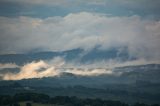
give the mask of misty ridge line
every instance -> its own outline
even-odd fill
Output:
[[[123,62],[123,63],[116,62],[116,60],[108,61],[102,61],[102,63],[98,62],[90,64],[78,64],[78,67],[76,63],[72,62],[73,63],[68,63],[61,57],[55,57],[54,59],[48,60],[33,61],[29,63],[19,66],[14,64],[1,64],[0,70],[1,69],[3,68],[6,69],[3,67],[8,65],[11,69],[12,68],[19,68],[20,71],[16,73],[10,72],[6,73],[1,75],[3,80],[17,80],[33,78],[53,77],[55,77],[63,75],[63,73],[69,73],[74,75],[83,76],[91,76],[106,75],[110,75],[119,76],[124,72],[120,72],[114,71],[115,68],[129,66],[133,66],[151,64],[157,64],[160,62],[158,61],[147,61],[143,59],[136,60],[132,61]],[[13,67],[14,66],[16,67]]]
[[[0,63],[0,69],[11,68],[19,68],[26,65],[26,64],[35,63],[42,61],[43,61],[51,65],[54,65],[55,69],[85,69],[89,70],[96,69],[111,69],[120,67],[133,66],[143,65],[152,64],[160,64],[160,61],[154,60],[148,60],[141,58],[134,60],[118,61],[120,60],[115,59],[103,60],[99,60],[95,62],[85,63],[79,63],[76,59],[76,61],[74,60],[70,62],[65,62],[67,61],[63,58],[65,57],[58,56],[52,59],[42,60],[43,59],[39,60],[34,60],[30,62],[24,63],[22,64],[24,65],[18,65],[14,62],[4,63]]]
[[[55,66],[49,65],[43,61],[42,60],[37,62],[32,62],[25,65],[20,68],[20,72],[16,73],[7,73],[3,75],[3,80],[16,80],[32,78],[37,78],[50,77],[59,76],[63,73],[71,73],[75,75],[86,76],[94,76],[104,74],[110,74],[113,72],[102,69],[95,69],[91,70],[75,69],[72,70],[68,69],[63,70],[59,68],[60,69],[53,67]]]

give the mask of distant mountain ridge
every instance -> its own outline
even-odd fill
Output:
[[[24,64],[28,62],[42,60],[48,60],[58,56],[63,58],[67,61],[70,61],[75,60],[82,63],[97,61],[102,60],[116,59],[120,61],[125,61],[129,59],[136,59],[134,58],[130,58],[128,52],[125,50],[124,50],[120,52],[119,51],[118,49],[114,48],[107,50],[101,50],[97,48],[92,49],[92,50],[87,51],[78,48],[78,49],[69,50],[65,51],[57,52],[48,51],[44,52],[31,53],[21,54],[8,54],[0,55],[0,63],[9,63]]]

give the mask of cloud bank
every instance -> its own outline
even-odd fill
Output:
[[[84,69],[72,68],[74,69],[64,68],[57,63],[59,65],[48,64],[51,63],[51,62],[48,63],[41,60],[41,61],[36,62],[32,62],[27,64],[23,66],[21,66],[20,71],[21,72],[16,73],[12,73],[12,72],[4,74],[3,76],[2,74],[2,79],[5,80],[17,80],[26,79],[35,78],[52,77],[59,76],[64,73],[70,73],[75,75],[84,76],[95,76],[105,74],[112,74],[112,71],[111,70],[99,69],[91,69],[93,70]],[[63,65],[63,62],[62,63]]]
[[[159,44],[160,38],[160,21],[158,21],[143,19],[139,16],[121,17],[116,17],[108,16],[103,14],[84,12],[78,13],[72,13],[67,15],[63,17],[56,16],[43,19],[27,17],[20,17],[14,18],[0,17],[0,24],[1,22],[0,28],[1,36],[0,45],[0,49],[1,53],[17,53],[26,52],[34,50],[45,50],[60,51],[72,49],[77,48],[81,48],[87,50],[93,48],[97,45],[99,45],[102,47],[99,49],[106,49],[114,47],[127,47],[130,55],[135,55],[133,56],[149,59],[155,59],[159,60],[160,54],[160,48]]]
[[[53,77],[59,77],[65,73],[68,73],[79,76],[90,76],[109,75],[117,76],[121,75],[123,72],[124,71],[120,72],[115,71],[113,70],[118,67],[133,66],[138,65],[155,64],[159,64],[160,62],[158,61],[147,61],[143,59],[130,61],[122,62],[117,62],[116,60],[112,60],[97,62],[89,64],[79,64],[72,62],[74,63],[67,63],[63,58],[59,57],[55,57],[55,58],[48,61],[42,61],[44,60],[28,63],[22,66],[19,66],[20,70],[20,71],[16,73],[11,71],[6,73],[0,74],[1,78],[4,80],[14,80],[29,79],[34,78]]]
[[[40,62],[35,62],[29,63],[21,67],[21,68],[19,73],[8,73],[3,76],[3,79],[6,80],[18,80],[23,79],[36,78],[40,78],[45,77],[54,76],[58,75],[58,72],[53,68],[55,67],[49,67],[49,65],[43,61],[38,61]],[[43,70],[40,70],[41,69]]]

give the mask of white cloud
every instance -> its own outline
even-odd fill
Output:
[[[23,79],[36,78],[40,78],[44,77],[55,76],[59,74],[55,69],[54,67],[49,67],[49,65],[43,61],[38,61],[40,62],[32,62],[25,65],[21,67],[20,72],[18,73],[8,73],[4,75],[3,74],[3,79],[6,80],[18,80]]]
[[[112,70],[100,69],[94,69],[90,70],[86,69],[74,69],[72,70],[67,70],[64,72],[75,74],[73,75],[86,76],[95,76],[107,74],[110,75],[108,74],[113,74],[113,71]]]
[[[6,63],[4,64],[0,63],[0,69],[11,68],[19,68],[19,66],[14,63]]]
[[[25,52],[30,51],[36,49],[51,50],[55,51],[56,50],[66,50],[70,49],[77,48],[89,49],[95,47],[95,45],[102,45],[101,49],[107,49],[113,47],[128,47],[130,55],[132,55],[143,58],[150,59],[154,58],[159,60],[160,54],[160,48],[159,44],[160,38],[160,22],[158,21],[149,20],[145,19],[140,19],[142,18],[138,16],[122,17],[113,17],[102,14],[83,12],[79,12],[81,13],[69,14],[64,17],[51,17],[44,19],[35,18],[27,17],[9,18],[5,17],[0,17],[0,21],[1,25],[0,24],[1,37],[0,48],[2,52],[9,52],[13,51],[18,52]]]
[[[0,74],[1,78],[4,80],[17,80],[26,79],[37,78],[50,77],[54,77],[63,75],[63,73],[70,73],[74,75],[83,76],[91,76],[108,75],[118,76],[120,75],[124,72],[122,71],[117,71],[113,70],[117,67],[132,66],[139,65],[152,64],[160,63],[160,61],[147,61],[143,59],[130,61],[122,62],[117,62],[116,60],[112,60],[97,62],[89,64],[79,64],[72,62],[74,63],[66,63],[64,59],[59,57],[57,57],[49,61],[43,61],[43,60],[35,62],[28,63],[22,66],[19,66],[20,70],[18,73],[12,72],[12,71],[5,73]]]
[[[56,58],[54,61],[54,59],[49,62],[48,63],[44,61],[33,62],[26,64],[25,65],[20,67],[20,71],[17,73],[9,72],[11,73],[6,73],[2,75],[1,75],[3,80],[17,80],[26,79],[35,78],[52,77],[59,76],[63,73],[70,73],[75,75],[86,76],[95,76],[105,74],[112,74],[112,71],[111,70],[99,69],[91,69],[93,70],[85,69],[80,69],[76,68],[76,67],[72,69],[64,68],[63,65],[64,65],[63,62],[64,64],[63,60],[60,66],[59,64],[61,63],[57,62],[57,64],[51,62],[56,61]]]

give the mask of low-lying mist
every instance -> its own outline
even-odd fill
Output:
[[[33,78],[37,78],[61,76],[64,73],[69,73],[74,75],[83,76],[90,76],[107,75],[111,75],[118,76],[122,74],[124,72],[118,72],[113,69],[117,67],[132,66],[136,65],[155,64],[159,64],[159,61],[146,61],[145,59],[141,59],[129,61],[123,62],[119,62],[115,60],[102,61],[91,63],[86,64],[71,62],[70,63],[66,62],[63,58],[59,57],[55,57],[54,59],[48,60],[32,61],[34,62],[27,63],[21,66],[19,66],[13,63],[4,64],[0,64],[0,69],[11,68],[19,68],[19,72],[16,73],[11,71],[4,74],[1,74],[3,80],[17,80]]]

